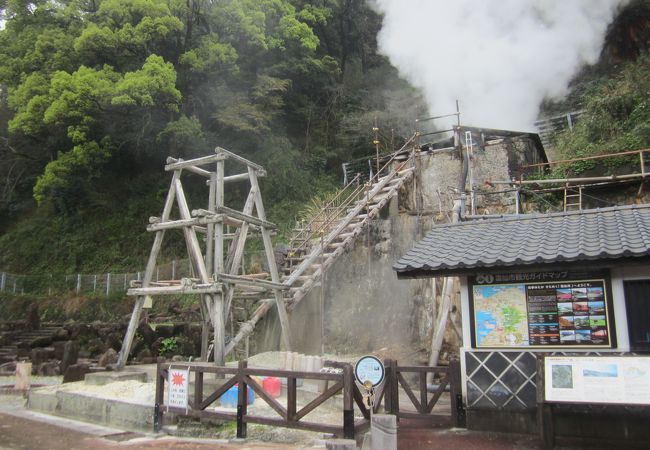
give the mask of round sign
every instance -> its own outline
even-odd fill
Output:
[[[364,384],[369,381],[372,385],[372,387],[376,387],[384,380],[385,374],[385,369],[383,363],[376,357],[368,355],[359,359],[356,364],[354,370],[355,377],[359,383]]]

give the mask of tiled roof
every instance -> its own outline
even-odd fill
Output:
[[[401,277],[450,274],[470,271],[476,269],[550,264],[564,262],[574,262],[650,256],[650,204],[645,204],[561,213],[513,216],[499,219],[490,219],[435,226],[430,232],[398,261],[393,267]]]

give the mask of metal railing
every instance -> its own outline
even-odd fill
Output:
[[[367,194],[371,189],[373,184],[379,181],[379,179],[393,172],[393,164],[398,156],[402,155],[406,148],[413,142],[417,135],[415,134],[408,139],[400,149],[386,156],[386,163],[365,183],[361,183],[361,174],[356,174],[351,181],[347,184],[305,225],[301,227],[291,239],[289,246],[296,256],[308,251],[312,242],[333,229],[339,221],[347,215],[348,209],[359,202],[367,200]]]

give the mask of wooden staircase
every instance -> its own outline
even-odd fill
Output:
[[[404,184],[414,175],[413,155],[406,157],[403,151],[397,151],[374,177],[366,183],[362,183],[358,175],[337,193],[335,197],[307,224],[295,230],[289,245],[289,250],[284,266],[280,267],[282,271],[281,282],[290,289],[284,291],[284,299],[288,310],[293,309],[320,281],[323,275],[378,215]],[[239,330],[226,346],[226,354],[230,353],[245,337],[251,334],[256,324],[273,307],[274,297],[260,300],[259,305],[248,321],[239,323]],[[401,150],[411,143],[410,139]]]

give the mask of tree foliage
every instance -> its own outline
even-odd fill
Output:
[[[352,0],[92,0],[9,0],[0,2],[0,12],[7,22],[0,32],[0,151],[2,186],[0,201],[0,231],[33,207],[33,198],[41,205],[41,214],[50,214],[70,223],[97,213],[114,214],[125,202],[113,200],[120,185],[132,185],[153,172],[163,187],[165,180],[161,170],[166,156],[197,157],[220,145],[267,166],[270,175],[262,187],[272,219],[283,224],[293,221],[297,206],[319,192],[331,189],[342,161],[371,152],[372,126],[377,118],[391,128],[395,142],[412,130],[396,125],[405,110],[388,111],[398,103],[421,106],[422,102],[383,57],[377,55],[376,38],[382,19],[363,2]]]

